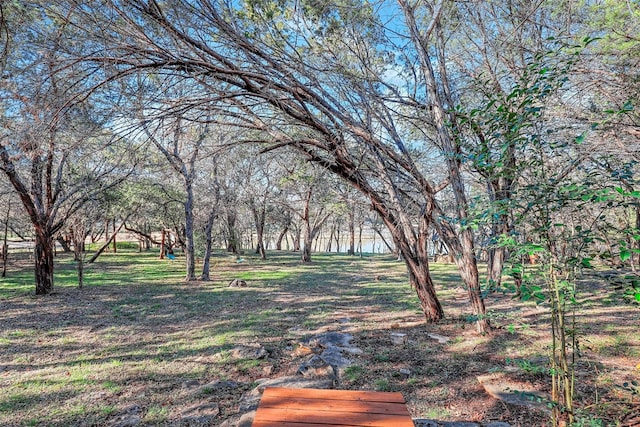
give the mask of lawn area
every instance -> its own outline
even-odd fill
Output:
[[[237,413],[241,396],[252,389],[260,378],[293,375],[305,356],[294,352],[297,339],[323,331],[346,331],[354,336],[353,343],[362,350],[347,370],[338,388],[403,392],[413,417],[481,422],[502,420],[514,426],[546,426],[546,414],[535,409],[503,403],[486,394],[476,376],[503,371],[513,383],[548,391],[545,360],[550,342],[545,310],[502,294],[491,294],[486,298],[495,332],[487,337],[476,335],[466,294],[452,264],[433,264],[434,278],[448,318],[438,325],[425,324],[402,263],[384,255],[357,257],[333,254],[314,254],[312,264],[300,264],[298,254],[269,252],[267,261],[245,254],[241,263],[229,254],[217,253],[212,265],[212,281],[183,283],[183,260],[159,260],[156,253],[121,252],[104,254],[85,270],[85,288],[77,289],[73,259],[65,254],[58,255],[55,293],[45,297],[34,297],[33,272],[27,255],[11,260],[7,277],[0,280],[0,426],[111,426],[118,415],[134,407],[140,412],[141,425],[180,425],[185,409],[213,401],[220,406],[214,426]],[[640,388],[629,385],[640,377],[640,310],[623,302],[603,280],[585,284],[579,321],[582,349],[577,382],[578,405],[584,411],[583,419],[601,419],[603,423],[583,425],[621,425],[639,408]],[[270,356],[259,360],[235,360],[227,356],[235,345],[259,343],[266,348]],[[407,343],[399,346],[391,343],[390,333],[407,333]],[[213,389],[191,386],[208,384],[228,380],[234,387]],[[248,287],[228,288],[233,278],[245,280]],[[436,334],[451,338],[444,344],[427,335]]]

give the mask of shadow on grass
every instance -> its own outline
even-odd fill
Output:
[[[526,423],[529,411],[502,407],[484,393],[474,376],[505,365],[507,359],[532,360],[545,354],[548,343],[543,311],[501,295],[489,295],[487,303],[498,331],[491,337],[474,336],[466,294],[452,265],[433,265],[438,291],[449,317],[439,325],[425,325],[416,297],[408,284],[404,265],[390,257],[314,254],[314,263],[301,264],[294,253],[270,253],[267,262],[248,254],[240,262],[233,256],[219,252],[212,261],[212,282],[183,283],[183,259],[159,260],[154,253],[105,254],[86,269],[85,289],[76,289],[75,265],[70,256],[57,257],[56,294],[39,298],[21,291],[33,277],[27,266],[10,271],[10,277],[0,283],[0,379],[5,393],[0,399],[0,425],[30,425],[74,425],[74,419],[90,420],[89,424],[106,425],[118,411],[132,404],[139,405],[146,423],[156,425],[171,424],[185,407],[212,400],[221,403],[220,420],[236,411],[239,397],[260,377],[293,374],[300,360],[292,355],[292,346],[302,337],[325,329],[354,331],[355,342],[364,352],[341,387],[403,391],[415,416],[434,413],[449,419],[471,419],[473,410],[489,418]],[[269,352],[269,359],[256,361],[231,360],[229,352],[236,344],[262,343]],[[231,379],[240,385],[233,390],[208,396],[185,386],[191,379],[203,384],[219,379]],[[409,336],[408,346],[392,346],[389,337],[391,325]],[[603,326],[611,313],[591,310],[581,320]],[[445,346],[427,337],[426,332],[448,335],[452,341]],[[247,281],[247,288],[229,288],[228,283],[237,278]],[[624,346],[638,345],[635,338],[624,336]],[[55,400],[63,399],[66,404],[55,411]],[[521,379],[539,383],[545,380],[535,377]],[[410,369],[409,377],[398,370]]]

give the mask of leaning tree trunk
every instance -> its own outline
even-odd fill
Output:
[[[436,295],[435,288],[429,270],[428,255],[426,249],[417,251],[419,253],[413,254],[407,253],[401,250],[405,262],[408,268],[410,284],[417,294],[423,312],[428,323],[432,323],[440,321],[444,316],[444,311]]]
[[[404,234],[395,223],[383,217],[383,219],[393,237],[395,244],[405,263],[409,274],[409,281],[411,286],[415,291],[420,303],[421,308],[428,323],[434,323],[440,321],[444,316],[444,311],[437,297],[433,281],[430,273],[429,266],[427,244],[427,233],[418,233],[416,243],[409,242]]]
[[[35,269],[36,295],[45,295],[49,294],[53,291],[54,283],[54,243],[53,238],[45,229],[36,229],[36,237],[34,254],[35,260]]]
[[[462,250],[460,254],[456,254],[455,260],[463,281],[466,285],[473,312],[477,317],[476,321],[477,331],[480,333],[486,333],[490,331],[490,324],[486,314],[486,310],[481,290],[476,258],[474,250],[473,236],[471,230],[465,230],[461,232],[460,241],[462,246]]]
[[[284,228],[280,233],[277,239],[276,244],[276,249],[277,251],[281,251],[282,249],[282,242],[284,238],[289,230],[289,226],[288,225],[284,227]]]
[[[58,236],[56,239],[56,240],[60,245],[65,253],[67,253],[71,252],[71,249],[67,241],[62,235],[58,235]]]

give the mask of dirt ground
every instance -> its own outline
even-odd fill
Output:
[[[59,260],[60,285],[51,296],[36,297],[20,288],[20,273],[29,268],[28,260],[13,261],[8,279],[0,283],[0,426],[113,426],[130,414],[136,425],[197,425],[186,413],[210,410],[200,425],[218,425],[238,412],[241,397],[255,387],[259,379],[294,375],[307,355],[297,349],[302,339],[324,331],[341,331],[354,335],[352,344],[361,349],[343,375],[338,388],[402,392],[413,417],[452,421],[503,421],[515,426],[547,426],[550,418],[544,410],[502,402],[489,395],[477,379],[480,375],[497,374],[514,390],[549,392],[548,357],[550,343],[546,310],[502,294],[489,294],[486,301],[494,332],[480,337],[471,323],[467,297],[451,265],[434,265],[434,272],[447,318],[439,324],[425,324],[406,279],[403,265],[385,256],[358,258],[334,255],[316,256],[312,264],[301,265],[294,254],[275,254],[266,262],[246,256],[242,261],[221,254],[215,262],[213,281],[183,283],[180,262],[159,261],[152,255],[105,255],[87,270],[87,285],[83,290],[73,286],[72,260]],[[583,287],[578,318],[581,356],[577,361],[576,392],[579,417],[585,426],[640,426],[640,388],[631,382],[640,380],[640,309],[623,302],[605,281],[592,281]],[[269,356],[256,360],[238,360],[230,357],[230,349],[239,344],[264,346]],[[247,287],[230,289],[227,284],[236,277],[246,281]],[[406,343],[393,344],[391,333],[406,334]]]

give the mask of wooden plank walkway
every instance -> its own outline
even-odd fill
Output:
[[[401,393],[339,390],[266,388],[263,394],[253,422],[252,427],[326,427],[330,426],[351,427],[415,427]]]

